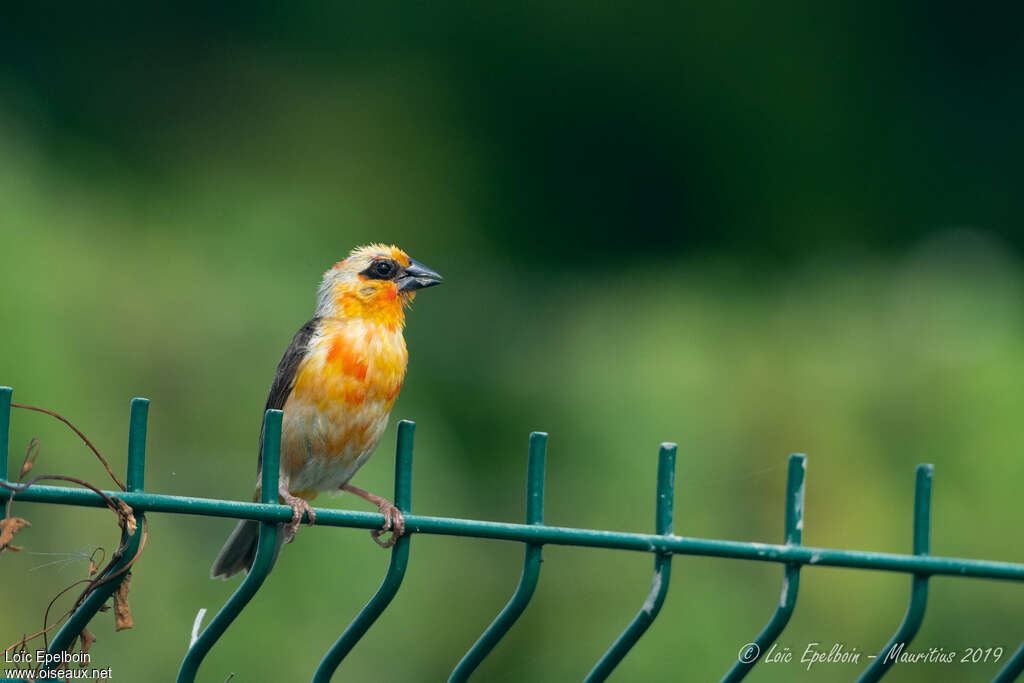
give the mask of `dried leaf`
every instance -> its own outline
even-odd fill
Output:
[[[16,517],[8,517],[0,520],[0,551],[6,548],[15,551],[22,549],[17,546],[9,545],[15,534],[23,527],[31,526],[30,522],[22,518]]]
[[[133,627],[133,619],[127,597],[130,588],[129,584],[132,574],[129,572],[119,586],[117,590],[113,595],[113,600],[116,624],[115,625],[115,631],[119,631],[125,629],[129,629]]]
[[[132,510],[123,500],[116,498],[112,499],[115,501],[118,508],[118,513],[121,518],[121,525],[126,528],[129,536],[133,535],[138,527]]]
[[[81,653],[86,654],[97,639],[84,627],[80,634],[81,648]],[[85,666],[84,662],[81,666]]]

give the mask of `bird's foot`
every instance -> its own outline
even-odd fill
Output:
[[[405,526],[404,517],[399,509],[392,503],[384,498],[378,504],[378,509],[384,516],[385,520],[381,529],[375,529],[370,532],[372,537],[377,544],[383,548],[388,548],[394,545],[398,538],[404,534]],[[382,541],[379,536],[390,531],[392,532],[390,537]]]
[[[383,548],[391,548],[404,533],[405,529],[405,522],[403,514],[391,501],[353,486],[346,484],[341,489],[352,493],[377,506],[379,511],[384,517],[384,523],[381,529],[375,529],[370,531],[371,536],[375,542]],[[390,531],[392,535],[384,541],[380,540],[380,536]]]
[[[284,543],[291,543],[294,539],[296,535],[304,514],[308,514],[310,527],[314,524],[316,515],[309,502],[300,497],[291,495],[288,491],[282,489],[279,493],[283,499],[285,504],[289,505],[292,509],[293,513],[291,521],[286,524],[284,528]]]

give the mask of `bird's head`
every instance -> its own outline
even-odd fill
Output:
[[[320,289],[317,313],[322,317],[366,318],[388,325],[404,325],[404,307],[413,301],[417,290],[440,284],[442,278],[438,273],[409,257],[404,251],[393,245],[372,244],[353,249],[349,256],[325,273]]]

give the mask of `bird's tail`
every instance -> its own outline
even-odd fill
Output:
[[[251,520],[240,520],[218,555],[211,569],[211,578],[227,578],[243,570],[248,571],[252,564],[255,557],[258,538],[258,522]]]
[[[241,571],[248,571],[255,558],[259,535],[259,523],[252,520],[240,520],[218,555],[211,569],[211,578],[222,578],[226,579]],[[275,561],[282,545],[284,534],[278,529],[274,552]]]

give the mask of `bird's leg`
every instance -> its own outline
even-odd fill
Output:
[[[284,503],[290,506],[294,512],[291,521],[285,525],[284,532],[284,543],[292,543],[296,534],[304,513],[308,513],[309,519],[309,525],[312,526],[315,520],[315,512],[306,499],[293,495],[289,492],[287,482],[281,482],[279,486],[279,496],[283,499]]]
[[[384,515],[384,523],[381,529],[375,529],[370,532],[375,542],[383,548],[389,548],[404,534],[405,526],[405,521],[401,512],[393,503],[386,499],[348,484],[344,484],[341,489],[352,493],[377,506],[380,513]],[[380,536],[389,531],[393,532],[391,537],[384,541],[380,541]]]

